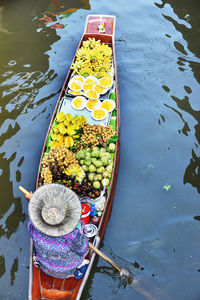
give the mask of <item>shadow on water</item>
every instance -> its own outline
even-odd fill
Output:
[[[56,51],[52,51],[53,45],[60,40],[59,31],[68,25],[65,19],[80,9],[90,10],[89,0],[62,1],[54,0],[31,1],[19,0],[1,0],[0,5],[0,103],[0,181],[1,190],[0,215],[0,289],[1,299],[27,299],[28,271],[28,261],[29,237],[23,226],[19,226],[24,223],[27,217],[27,204],[17,196],[16,187],[23,180],[32,185],[35,183],[37,168],[37,163],[40,153],[33,154],[41,145],[35,145],[34,137],[30,137],[30,129],[32,128],[36,135],[40,134],[42,144],[46,133],[41,131],[41,124],[48,126],[50,116],[63,83],[60,79],[61,75],[56,73],[53,59],[56,58]],[[42,120],[38,126],[38,119]]]
[[[176,30],[181,33],[186,43],[183,45],[178,41],[174,41],[174,48],[179,51],[180,55],[178,58],[177,65],[179,71],[184,72],[191,70],[196,81],[200,84],[200,54],[199,50],[200,46],[200,40],[193,37],[198,36],[199,30],[200,14],[199,16],[200,3],[194,0],[190,1],[184,1],[180,2],[173,0],[162,0],[161,3],[156,3],[154,4],[163,10],[168,3],[173,10],[175,17],[173,17],[163,13],[163,17],[167,20],[172,23]],[[187,116],[183,114],[185,112],[192,116],[197,123],[194,127],[196,140],[192,149],[192,156],[183,176],[183,182],[184,184],[188,183],[197,189],[198,193],[200,193],[200,156],[196,153],[200,144],[200,110],[195,110],[191,99],[193,91],[189,86],[185,85],[184,87],[186,94],[183,98],[174,95],[170,95],[176,106],[175,108],[165,103],[165,106],[173,110],[181,119],[184,125],[183,126],[179,133],[183,133],[184,135],[188,136],[191,130],[187,121],[186,120]],[[161,86],[168,94],[171,89],[167,86]],[[172,38],[169,34],[168,37]]]
[[[5,195],[5,199],[8,201],[3,201],[1,202],[0,211],[0,237],[4,236],[9,239],[14,232],[18,229],[19,225],[20,222],[24,222],[26,217],[26,216],[22,211],[22,206],[20,200],[19,202],[19,198],[13,199],[12,183],[10,180],[10,163],[15,159],[16,153],[13,154],[8,160],[3,157],[4,154],[0,154],[0,163],[2,170],[2,174],[0,177],[0,181],[1,191],[2,195]],[[9,214],[6,213],[9,211]],[[7,184],[4,183],[6,182]]]
[[[109,258],[112,258],[112,261],[116,263],[121,270],[120,274],[115,268],[106,266],[97,266],[97,260],[100,258],[101,264],[105,262],[101,258],[97,257],[94,263],[95,272],[95,276],[103,275],[105,277],[109,277],[113,283],[112,295],[117,295],[120,291],[125,290],[130,288],[137,292],[138,296],[139,295],[145,296],[141,299],[156,300],[173,300],[158,284],[154,278],[148,278],[144,271],[144,267],[135,261],[131,263],[120,257],[115,254],[109,246]],[[86,300],[90,298],[90,290],[86,288],[87,294]],[[91,282],[88,282],[87,285],[90,286]],[[88,281],[93,280],[91,275],[91,277]]]

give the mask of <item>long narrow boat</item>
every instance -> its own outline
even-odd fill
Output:
[[[112,50],[112,75],[113,80],[112,85],[105,95],[100,96],[100,100],[101,102],[107,98],[115,101],[115,109],[107,114],[107,119],[98,123],[102,126],[109,125],[115,130],[117,137],[115,141],[115,149],[113,155],[113,162],[112,169],[109,181],[109,184],[104,191],[106,192],[105,204],[97,227],[98,229],[96,234],[90,241],[99,249],[106,228],[111,210],[114,194],[117,178],[119,161],[120,145],[119,139],[120,133],[120,112],[118,86],[116,62],[115,57],[115,45],[114,41],[115,27],[115,16],[105,15],[88,15],[86,22],[85,29],[77,49],[80,49],[84,42],[92,39],[108,45]],[[89,261],[86,272],[82,278],[77,279],[73,276],[66,279],[63,279],[52,277],[44,273],[40,268],[36,267],[33,261],[33,242],[31,238],[30,251],[30,263],[29,286],[29,299],[37,300],[42,299],[67,299],[71,300],[76,299],[80,299],[83,290],[91,271],[95,257],[95,253],[90,250],[86,257]],[[55,108],[45,140],[40,162],[37,179],[36,190],[41,184],[41,172],[43,161],[43,159],[49,150],[49,142],[51,139],[52,132],[58,112],[68,113],[69,106],[66,105],[67,99],[72,102],[74,95],[69,95],[69,84],[74,75],[71,67],[67,75],[58,100]],[[79,111],[79,116],[85,114],[89,117],[89,112],[85,109]],[[72,64],[76,62],[76,56],[75,54]],[[73,110],[69,112],[73,114]],[[75,110],[74,115],[77,114]]]

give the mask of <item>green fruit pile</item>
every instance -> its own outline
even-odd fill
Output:
[[[109,184],[112,173],[113,165],[113,161],[112,156],[110,152],[114,152],[115,151],[115,147],[111,147],[107,149],[104,148],[94,147],[91,149],[89,148],[81,150],[76,153],[76,157],[79,162],[79,163],[86,174],[88,179],[93,182],[93,186],[95,189],[99,189],[101,185],[106,186]]]

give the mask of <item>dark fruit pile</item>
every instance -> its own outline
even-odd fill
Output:
[[[63,185],[69,188],[75,192],[79,197],[87,197],[94,198],[98,197],[103,189],[103,188],[102,184],[99,189],[95,189],[93,186],[93,182],[88,179],[89,178],[84,178],[81,183],[77,182],[78,181],[70,176],[69,176],[64,173],[62,173],[62,171],[59,167],[55,166],[51,166],[52,180],[53,183],[58,183]],[[39,186],[43,185],[43,181],[44,180],[40,179],[39,184]]]
[[[81,184],[76,181],[72,180],[71,179],[67,181],[65,185],[71,189],[80,197],[84,197],[86,196],[91,198],[95,198],[100,196],[100,193],[103,188],[103,186],[98,189],[93,188],[93,182],[85,178],[81,183]],[[63,183],[64,185],[64,182]]]

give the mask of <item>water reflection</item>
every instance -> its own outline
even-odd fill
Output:
[[[37,27],[41,27],[38,31],[46,32],[46,29],[44,29],[44,25],[45,25],[51,29],[62,29],[66,26],[60,22],[62,19],[68,17],[79,9],[83,9],[90,10],[90,7],[89,0],[82,0],[84,1],[76,0],[51,0],[47,7],[45,11],[41,13],[42,15],[43,16],[39,18],[39,21],[43,21],[37,25],[39,26]]]
[[[14,283],[15,277],[16,279],[16,274],[18,270],[18,266],[19,262],[18,263],[18,258],[17,256],[14,260],[13,264],[10,271],[10,284],[13,285]]]
[[[5,264],[5,260],[4,256],[1,255],[0,258],[0,278],[4,275],[6,271]]]
[[[3,170],[1,177],[0,175],[0,180],[1,192],[4,197],[1,204],[0,209],[0,237],[4,236],[9,239],[14,232],[18,229],[20,222],[24,222],[26,218],[26,216],[22,211],[22,207],[21,202],[19,198],[13,199],[13,196],[12,183],[10,179],[10,164],[16,157],[16,153],[17,152],[13,153],[10,159],[6,159],[5,154],[5,153],[0,154],[0,164]]]
[[[199,39],[193,39],[198,34],[199,28],[199,13],[200,3],[193,0],[189,2],[184,1],[184,4],[174,0],[162,0],[161,3],[155,3],[156,6],[164,10],[163,17],[174,25],[177,31],[181,33],[182,37],[181,41],[174,41],[174,47],[180,54],[177,61],[178,69],[182,72],[192,71],[195,79],[200,84],[200,79],[199,75],[200,71],[200,62],[199,60],[200,56],[199,51],[200,43]],[[179,116],[183,123],[183,128],[178,132],[188,136],[191,130],[187,121],[184,115],[185,112],[191,115],[196,122],[195,128],[195,135],[197,142],[194,142],[194,146],[191,151],[192,156],[183,176],[183,182],[184,184],[188,183],[195,187],[200,194],[200,156],[196,152],[200,144],[200,110],[194,109],[190,98],[190,94],[192,97],[192,91],[191,86],[185,85],[184,88],[187,95],[181,98],[175,95],[170,95],[176,105],[177,109],[167,104],[164,105],[171,109]],[[166,85],[161,86],[167,93],[171,92],[169,87]],[[166,12],[170,10],[171,14],[169,16],[165,11],[166,7]],[[172,8],[173,12],[169,9]],[[168,37],[172,38],[169,34]]]
[[[49,119],[51,113],[49,102],[57,98],[63,81],[58,84],[58,76],[55,66],[56,50],[52,50],[54,43],[60,40],[58,29],[68,26],[65,18],[80,9],[90,9],[89,1],[56,1],[44,0],[40,1],[10,0],[1,0],[0,5],[0,93],[1,98],[0,107],[0,179],[1,193],[0,216],[0,246],[1,250],[0,263],[0,286],[1,298],[12,299],[21,299],[21,292],[14,287],[26,285],[22,290],[26,291],[23,299],[27,299],[28,270],[24,270],[28,263],[28,233],[25,240],[24,225],[22,233],[20,225],[27,219],[27,204],[23,205],[23,198],[18,197],[17,187],[28,172],[30,173],[36,168],[35,161],[30,159],[37,157],[29,153],[36,148],[30,136],[30,127],[35,128],[35,132],[44,139],[45,132],[41,134],[41,128],[38,128],[37,119]],[[20,275],[25,277],[22,283],[17,282]],[[27,139],[24,144],[30,145],[26,148],[23,144],[23,139]],[[13,287],[13,293],[10,297],[11,287]],[[26,169],[31,165],[31,171]],[[15,257],[17,251],[20,255]],[[54,64],[49,59],[50,55]]]

